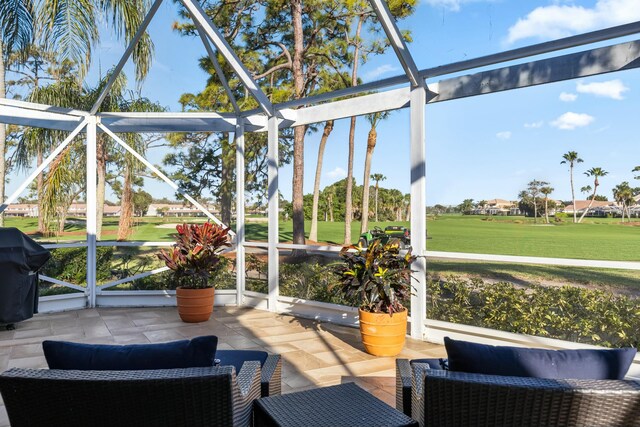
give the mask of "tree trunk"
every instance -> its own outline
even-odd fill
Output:
[[[349,146],[345,204],[345,226],[344,245],[351,245],[352,200],[353,180],[354,145],[356,122],[356,117],[351,117],[349,136]],[[361,31],[363,24],[363,17],[359,16],[355,36],[355,45],[353,61],[352,77],[351,86],[357,86],[357,76],[359,60],[359,40]]]
[[[101,240],[101,235],[103,220],[105,196],[106,184],[106,167],[107,159],[106,138],[104,134],[97,137],[97,172],[96,205],[96,239]]]
[[[230,226],[232,218],[232,211],[233,191],[234,185],[233,176],[235,165],[235,147],[229,142],[229,133],[224,133],[222,139],[221,176],[220,195],[219,193],[221,212],[221,220],[225,225]]]
[[[5,199],[6,162],[6,126],[4,123],[0,123],[0,204],[4,203]],[[4,51],[3,43],[0,36],[0,98],[6,98],[5,74]],[[0,227],[4,227],[4,213],[0,213]]]
[[[577,214],[575,200],[574,184],[573,179],[573,163],[571,163],[570,166],[570,178],[571,190],[573,206],[573,211],[574,223],[577,223]]]
[[[545,197],[545,220],[546,224],[549,224],[548,207],[548,199],[549,198]]]
[[[361,233],[365,233],[368,229],[369,204],[370,182],[370,174],[372,157],[377,141],[377,133],[375,127],[372,125],[368,135],[364,169],[363,182],[362,214],[361,229]]]
[[[598,182],[597,179],[594,183],[594,188],[592,196],[589,204],[585,211],[582,214],[577,223],[581,223],[583,219],[589,211],[592,206],[593,202],[594,202],[598,186]],[[575,204],[574,206],[574,212],[575,210]]]
[[[328,138],[333,129],[334,122],[331,120],[325,123],[325,124],[318,151],[318,155],[314,185],[312,213],[311,225],[309,239],[313,241],[318,241],[317,228],[318,214],[319,193],[324,151]]]
[[[533,197],[534,215],[534,223],[537,223],[537,208],[536,197]]]
[[[292,204],[293,212],[292,216],[293,224],[293,244],[305,244],[304,223],[303,188],[304,160],[304,139],[306,131],[306,126],[299,126],[294,128],[293,178],[292,187]],[[303,57],[304,49],[303,31],[302,20],[302,0],[291,0],[291,7],[292,19],[294,38],[294,50],[292,60],[293,81],[295,92],[295,99],[301,99],[304,95]]]
[[[332,197],[328,198],[329,217],[330,222],[334,222],[334,215],[333,210]]]
[[[37,194],[38,216],[38,233],[42,236],[44,236],[48,233],[46,224],[44,220],[44,216],[41,215],[43,208],[43,198],[44,176],[44,172],[42,172],[38,175],[36,184],[37,186]],[[37,168],[41,165],[43,161],[43,156],[42,149],[38,147],[37,152]]]
[[[375,190],[375,221],[378,222],[379,222],[378,211],[378,205],[379,207],[378,201],[379,187],[379,183],[380,182],[376,181]]]
[[[133,202],[132,183],[130,166],[125,166],[123,188],[121,200],[121,208],[117,238],[118,241],[126,240],[129,236],[131,230],[133,210]]]

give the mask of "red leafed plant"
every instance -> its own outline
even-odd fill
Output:
[[[203,224],[181,224],[176,226],[177,233],[176,244],[168,251],[162,250],[157,255],[173,273],[173,277],[178,287],[196,289],[215,287],[211,282],[215,277],[216,273],[225,265],[220,260],[220,252],[226,247],[231,246],[229,236],[229,228],[207,222]]]

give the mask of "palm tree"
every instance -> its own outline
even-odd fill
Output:
[[[80,65],[79,78],[83,78],[90,65],[92,48],[100,40],[98,27],[94,24],[102,19],[110,23],[118,38],[124,37],[128,44],[133,39],[149,8],[149,0],[42,0],[35,9],[33,0],[2,0],[0,6],[0,98],[6,98],[5,81],[5,59],[8,53],[15,51],[27,52],[36,37],[40,38],[39,42],[49,50],[58,54],[61,61],[67,59]],[[136,71],[136,81],[142,81],[146,76],[153,58],[153,45],[146,31],[133,50],[133,59]],[[0,200],[4,200],[6,136],[4,124],[0,128]],[[101,212],[97,220],[101,224]],[[0,227],[2,224],[2,216],[0,216]]]
[[[632,169],[632,172],[640,172],[640,166],[637,166]],[[634,178],[638,180],[640,180],[640,175],[636,175]]]
[[[540,193],[542,193],[545,197],[544,196],[545,210],[545,220],[547,224],[549,224],[548,207],[548,197],[554,190],[554,188],[547,185],[540,188]],[[574,211],[575,213],[575,208]]]
[[[369,185],[372,157],[377,141],[377,133],[376,128],[380,121],[385,119],[389,116],[389,112],[380,112],[365,116],[371,125],[368,136],[363,179],[363,186],[362,209],[361,233],[367,232],[368,228],[369,204],[369,197],[370,185]]]
[[[574,223],[577,223],[577,218],[575,206],[575,198],[573,176],[573,171],[575,163],[582,163],[583,161],[579,156],[576,151],[569,151],[563,155],[563,161],[561,161],[561,164],[565,164],[568,163],[570,168],[570,180],[572,199],[574,210],[573,214],[574,218]]]
[[[586,176],[594,178],[594,184],[593,191],[589,205],[583,213],[578,221],[579,224],[586,215],[590,209],[595,199],[598,186],[599,186],[599,182],[598,178],[605,176],[609,173],[608,172],[599,167],[594,167],[585,172]],[[574,206],[574,212],[575,210],[575,204]]]
[[[0,2],[0,98],[6,98],[6,66],[5,61],[12,52],[18,52],[25,53],[33,42],[34,34],[33,18],[34,14],[33,2],[30,0],[4,0]],[[5,158],[6,152],[6,124],[0,124],[0,203],[4,202],[5,198],[6,164]],[[4,226],[4,215],[0,212],[0,227]]]
[[[323,192],[324,197],[326,198],[326,202],[327,208],[329,215],[329,221],[334,223],[333,201],[335,197],[336,193],[336,189],[334,185],[327,187]]]
[[[312,212],[311,226],[310,228],[309,239],[316,242],[318,239],[317,231],[318,213],[319,195],[320,181],[325,147],[329,136],[333,129],[334,121],[331,120],[326,122],[324,128],[319,147],[314,184]]]
[[[379,182],[382,181],[386,180],[386,177],[382,174],[377,173],[371,175],[371,179],[375,181],[375,221],[379,223],[378,214],[378,202],[379,186]]]
[[[535,179],[528,183],[528,187],[527,190],[533,201],[534,215],[534,223],[537,223],[537,197],[541,192],[541,188],[548,185],[548,182],[535,180]]]
[[[634,197],[633,190],[627,181],[617,185],[613,190],[614,199],[621,205],[622,209],[622,217],[621,221],[624,222],[625,212],[626,210],[627,214],[628,220],[630,220],[630,207],[634,201]]]

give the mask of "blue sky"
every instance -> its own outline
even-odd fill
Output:
[[[636,122],[640,104],[640,71],[632,70],[590,78],[430,105],[426,111],[427,187],[427,204],[457,204],[467,197],[477,200],[495,198],[514,199],[532,178],[549,181],[555,189],[552,198],[570,200],[568,169],[560,163],[562,154],[570,150],[576,150],[585,161],[576,169],[576,189],[591,183],[582,173],[595,165],[610,172],[601,182],[599,193],[611,197],[611,188],[623,180],[632,181],[631,169],[640,163]],[[640,20],[640,0],[540,1],[493,0],[421,0],[414,15],[400,23],[400,28],[411,30],[414,41],[408,46],[419,68],[436,66],[579,33]],[[175,6],[167,0],[151,24],[150,33],[156,45],[156,60],[142,89],[143,94],[174,111],[179,110],[178,98],[182,93],[202,91],[207,76],[197,67],[197,59],[205,53],[198,40],[180,37],[170,29],[175,16]],[[409,111],[395,112],[378,126],[378,144],[373,158],[372,172],[383,173],[387,178],[381,186],[409,192]],[[346,176],[348,119],[337,122],[327,146],[322,177],[322,187]],[[114,65],[125,47],[110,34],[103,30],[103,41],[89,75],[90,81]],[[366,81],[400,74],[402,70],[392,51],[374,58],[362,66],[360,76]],[[320,132],[307,136],[305,148],[305,194],[312,191]],[[354,174],[358,184],[362,183],[363,163],[369,126],[364,118],[358,118]],[[291,198],[291,167],[281,167],[280,188],[287,200]],[[159,197],[172,195],[172,191],[162,183],[147,181],[146,190]],[[150,153],[151,160],[157,164],[164,154],[160,149]],[[129,65],[125,70],[128,76],[134,76]]]

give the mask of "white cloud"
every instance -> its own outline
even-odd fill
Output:
[[[594,117],[584,113],[567,112],[558,117],[556,120],[550,123],[553,126],[559,129],[566,130],[573,130],[579,127],[583,127],[588,125],[596,119]]]
[[[510,131],[501,131],[503,132],[498,132],[496,135],[497,138],[503,140],[507,140],[511,138],[512,134],[512,132]]]
[[[364,80],[375,80],[381,76],[389,73],[394,71],[398,71],[400,68],[394,65],[390,64],[384,64],[364,74]]]
[[[542,121],[536,121],[538,122],[525,123],[524,126],[525,128],[529,129],[540,128],[543,126],[544,122]]]
[[[564,102],[572,102],[576,100],[578,96],[577,95],[572,93],[563,92],[559,94],[559,99]]]
[[[506,43],[511,44],[523,39],[531,38],[544,39],[555,39],[575,34],[622,24],[640,20],[640,8],[637,0],[597,0],[595,5],[591,8],[569,4],[555,4],[536,8],[525,17],[518,20],[514,25],[509,28]]]
[[[625,86],[620,79],[610,80],[611,81],[587,83],[578,82],[576,90],[581,93],[591,94],[602,97],[606,97],[618,100],[624,99],[622,95],[625,92],[629,90],[629,88]]]
[[[347,176],[347,172],[343,169],[339,167],[337,167],[331,171],[327,172],[326,175],[329,179],[335,180],[339,180],[344,178]]]

